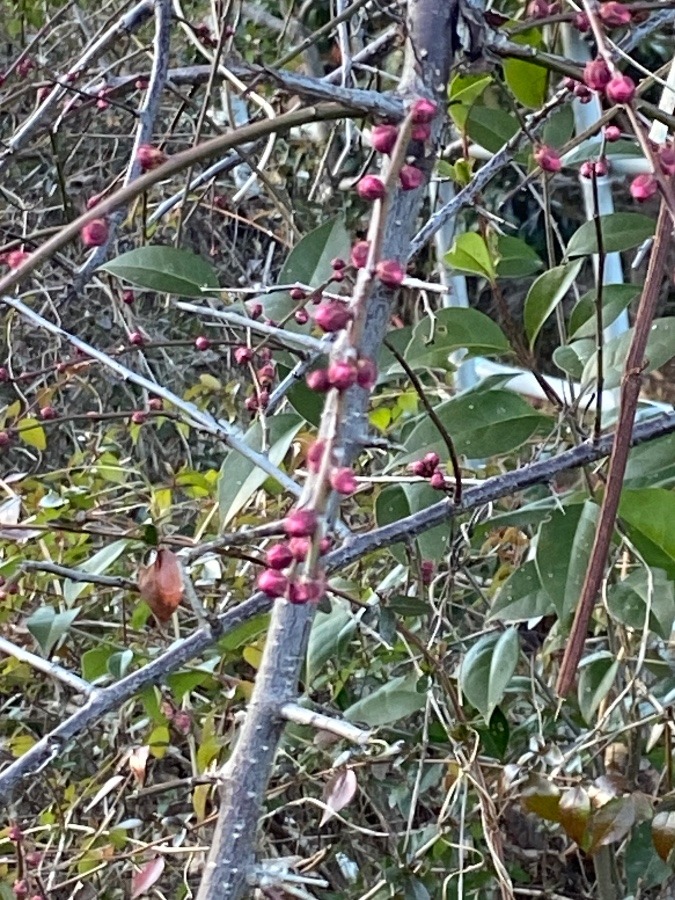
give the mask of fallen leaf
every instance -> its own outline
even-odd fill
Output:
[[[163,548],[158,550],[153,562],[139,570],[138,581],[139,591],[142,597],[149,605],[156,619],[161,622],[165,622],[169,620],[181,601],[184,590],[180,566],[177,557],[172,551]]]

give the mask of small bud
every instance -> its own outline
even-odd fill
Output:
[[[415,141],[426,142],[431,137],[431,126],[425,123],[414,125],[411,134],[411,139]]]
[[[109,229],[106,220],[102,218],[98,218],[91,221],[84,225],[80,233],[82,242],[86,248],[101,246],[106,243],[109,233]]]
[[[440,490],[444,489],[446,484],[445,477],[441,471],[437,470],[432,475],[430,479],[430,485],[433,489]]]
[[[185,710],[178,710],[171,718],[171,724],[180,734],[185,735],[189,734],[192,728],[192,720],[190,714]]]
[[[594,162],[594,168],[596,176],[600,177],[604,176],[608,173],[609,169],[609,165],[608,161],[604,156]]]
[[[311,542],[308,538],[302,537],[295,538],[290,538],[288,542],[288,547],[294,560],[298,562],[304,561],[308,555],[311,544]]]
[[[295,287],[290,290],[289,295],[292,300],[297,302],[306,299],[306,293],[302,288]]]
[[[333,471],[330,477],[331,487],[338,493],[344,495],[351,495],[357,490],[358,484],[351,468],[347,467],[343,467]]]
[[[590,20],[585,12],[580,12],[575,15],[573,20],[574,26],[579,32],[584,33],[588,32],[590,29]]]
[[[375,175],[367,175],[359,181],[356,188],[358,194],[363,200],[370,201],[374,201],[382,199],[386,193],[386,189],[383,181]]]
[[[11,443],[11,439],[10,434],[6,431],[0,431],[0,447],[7,447]]]
[[[310,297],[311,304],[316,306],[320,304],[323,300],[323,294],[319,291],[313,293]]]
[[[378,278],[386,285],[390,287],[397,287],[403,282],[406,273],[404,268],[397,260],[380,260],[377,264],[375,272]]]
[[[411,106],[410,111],[413,124],[417,125],[430,123],[438,112],[438,105],[434,102],[425,98],[417,98]]]
[[[639,202],[644,202],[652,198],[658,192],[658,183],[652,174],[641,174],[634,178],[630,185],[630,192],[632,197]]]
[[[583,77],[584,83],[589,89],[597,91],[603,91],[611,80],[612,76],[606,62],[602,58],[597,58],[588,62],[584,68]]]
[[[594,169],[594,165],[592,161],[587,160],[582,163],[579,170],[580,176],[586,179],[590,179],[593,177]]]
[[[614,142],[618,141],[621,137],[621,131],[619,127],[615,125],[607,125],[604,130],[604,135],[607,142]]]
[[[346,261],[340,257],[336,257],[331,260],[331,268],[334,270],[343,270],[346,266]]]
[[[34,850],[26,853],[24,857],[25,862],[28,867],[35,867],[39,866],[43,859],[43,853]]]
[[[16,843],[20,843],[23,839],[24,835],[21,829],[18,825],[11,825],[8,830],[8,839],[12,842]]]
[[[303,580],[299,582],[291,583],[289,587],[289,601],[294,604],[303,604],[311,602],[318,602],[325,592],[325,582],[321,579],[311,581]]]
[[[155,397],[149,399],[148,404],[148,408],[153,411],[163,411],[163,402],[162,398]]]
[[[23,78],[27,76],[29,72],[36,68],[35,64],[30,57],[26,57],[19,62],[16,71],[19,78]]]
[[[263,389],[258,392],[258,401],[260,409],[266,409],[269,403],[270,395],[268,390]]]
[[[332,333],[337,332],[345,328],[352,318],[352,312],[346,305],[338,301],[326,302],[317,307],[314,316],[316,324],[326,333]]]
[[[333,271],[332,276],[332,282],[340,282],[344,280],[344,272],[339,269]]]
[[[103,195],[99,193],[91,196],[87,199],[86,204],[86,209],[89,210],[93,209],[101,200]]]
[[[251,394],[245,401],[245,407],[249,412],[253,413],[257,411],[259,406],[257,396]]]
[[[29,893],[29,887],[28,883],[25,879],[15,880],[12,890],[16,898],[24,898],[28,897]]]
[[[133,411],[131,418],[131,422],[136,425],[140,425],[144,424],[147,420],[147,413],[141,410]]]
[[[281,572],[271,569],[266,569],[258,575],[257,584],[258,588],[264,592],[268,596],[273,598],[285,596],[288,586],[288,579]]]
[[[255,320],[261,317],[263,311],[263,307],[261,303],[253,303],[248,307],[248,311],[251,318]]]
[[[580,103],[585,104],[590,102],[593,96],[593,92],[584,84],[582,82],[578,82],[574,88],[573,94],[578,98]]]
[[[356,383],[361,387],[368,390],[372,389],[376,384],[378,376],[377,366],[373,360],[364,358],[360,358],[357,362],[357,376]]]
[[[9,268],[13,270],[18,268],[28,259],[29,255],[26,251],[20,250],[16,250],[6,253],[4,260]]]
[[[352,265],[357,268],[363,268],[366,266],[370,249],[370,244],[366,241],[358,241],[352,248],[350,256]]]
[[[149,79],[144,77],[140,77],[135,82],[135,89],[140,91],[148,89],[149,84]]]
[[[424,463],[432,470],[436,469],[440,463],[440,458],[436,452],[431,451],[424,455]]]
[[[658,155],[660,166],[664,174],[671,176],[675,174],[675,151],[672,147],[663,147],[659,148]]]
[[[390,125],[376,125],[371,132],[370,139],[372,147],[377,151],[384,154],[390,154],[395,146],[398,135],[398,130],[396,126]]]
[[[134,303],[135,299],[135,293],[131,290],[125,290],[122,295],[122,302],[126,304],[126,305],[130,305]]]
[[[554,173],[560,171],[562,166],[560,156],[556,150],[544,144],[534,152],[534,158],[537,164],[541,167],[543,171]]]
[[[205,336],[199,335],[195,340],[195,349],[201,352],[208,350],[211,346],[211,341]]]
[[[40,409],[40,418],[46,421],[51,420],[57,418],[58,414],[54,407],[48,405]]]
[[[262,385],[269,384],[274,380],[275,374],[275,366],[271,363],[266,363],[257,371],[258,380]]]
[[[269,549],[266,553],[265,559],[267,567],[274,570],[281,570],[288,567],[294,560],[295,558],[288,544],[279,543]]]
[[[329,379],[327,369],[317,369],[307,374],[306,379],[306,383],[310,390],[320,393],[324,393],[329,390],[331,385]]]
[[[616,73],[610,80],[605,89],[606,95],[611,102],[619,104],[623,104],[631,102],[635,96],[636,86],[634,82],[630,77]]]
[[[346,360],[336,361],[330,364],[327,372],[329,384],[339,391],[344,391],[356,383],[357,373],[356,365]]]
[[[294,315],[294,319],[298,324],[302,325],[306,324],[309,320],[309,315],[306,309],[302,308],[295,311]]]
[[[308,448],[306,456],[308,465],[310,472],[315,473],[319,471],[322,462],[326,447],[324,441],[320,440],[316,440]]]
[[[604,24],[610,27],[616,27],[629,24],[631,20],[631,11],[622,3],[615,0],[608,0],[608,2],[601,3],[599,9],[599,15]]]
[[[415,166],[405,164],[401,169],[399,173],[399,182],[403,191],[415,190],[421,186],[424,182],[424,174],[420,169]]]
[[[4,383],[10,381],[10,376],[9,372],[7,368],[1,365],[0,370],[0,383]]]
[[[308,509],[295,509],[286,516],[283,522],[283,527],[286,534],[290,537],[311,537],[315,532],[318,522],[317,514],[314,510]]]
[[[528,18],[535,19],[539,19],[546,18],[549,14],[549,3],[545,0],[530,0],[527,6],[527,10],[526,10]]]
[[[145,342],[145,337],[141,332],[135,331],[129,334],[129,343],[135,346],[144,346]]]
[[[253,352],[250,348],[243,346],[239,346],[234,351],[234,356],[235,360],[238,365],[245,365],[251,361],[253,357]]]
[[[435,563],[431,560],[421,560],[420,571],[422,584],[429,585],[432,581],[435,569]]]
[[[165,152],[159,148],[149,144],[143,144],[139,146],[137,154],[137,160],[144,171],[152,170],[163,164],[168,158]]]

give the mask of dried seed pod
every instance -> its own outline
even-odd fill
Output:
[[[170,550],[162,548],[157,551],[153,561],[149,564],[140,568],[138,576],[138,585],[141,596],[148,604],[157,620],[161,622],[167,622],[180,603],[184,592],[181,570],[176,555]]]

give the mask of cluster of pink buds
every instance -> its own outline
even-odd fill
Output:
[[[311,372],[306,376],[306,382],[309,388],[315,392],[324,393],[333,387],[340,392],[346,391],[355,384],[366,389],[371,389],[377,381],[377,370],[373,361],[368,359],[360,359],[356,361],[345,359],[332,361],[326,369],[318,369]]]
[[[576,80],[570,77],[565,77],[562,82],[562,84],[565,88],[573,93],[582,104],[588,103],[592,98],[592,92],[585,83]]]
[[[421,459],[415,461],[409,465],[409,469],[413,475],[428,479],[431,487],[438,490],[443,490],[446,486],[446,479],[439,467],[440,465],[440,457],[434,452],[429,452]]]
[[[617,72],[612,74],[605,60],[601,58],[597,58],[586,63],[583,74],[583,82],[587,89],[605,94],[610,102],[617,104],[628,104],[634,99],[636,91],[636,84],[630,77]]]
[[[632,198],[639,202],[644,202],[654,197],[658,190],[658,183],[653,175],[645,173],[639,175],[634,178],[630,185],[630,191]]]
[[[584,178],[591,179],[594,177],[600,177],[606,175],[609,170],[608,161],[604,156],[599,159],[594,161],[590,160],[584,161],[580,167],[580,175]]]
[[[314,511],[307,509],[295,509],[284,519],[283,524],[288,539],[278,543],[268,550],[265,557],[266,568],[260,573],[257,583],[260,590],[272,598],[286,597],[291,603],[299,604],[318,601],[325,591],[325,583],[322,577],[313,580],[305,579],[293,580],[285,570],[306,559],[311,546],[311,540],[318,526],[318,517]],[[324,537],[319,544],[319,551],[322,555],[330,548],[330,540]]]
[[[631,21],[632,15],[630,9],[622,3],[615,0],[606,0],[606,2],[601,3],[598,10],[600,18],[605,25],[611,28],[628,25]]]

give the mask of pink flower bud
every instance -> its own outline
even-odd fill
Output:
[[[549,3],[545,0],[530,0],[527,6],[527,15],[529,18],[536,19],[546,18],[549,14]]]
[[[430,139],[431,132],[431,128],[430,124],[425,123],[414,125],[411,134],[411,139],[415,141],[425,142]]]
[[[347,467],[343,467],[333,471],[330,478],[330,482],[333,489],[338,493],[344,495],[351,495],[357,490],[358,484],[351,468]]]
[[[400,285],[405,277],[405,269],[397,260],[381,260],[377,263],[376,270],[376,275],[384,284],[390,287],[396,287]]]
[[[630,185],[630,192],[632,197],[639,202],[643,202],[652,198],[658,192],[658,183],[652,174],[641,174],[634,178]]]
[[[244,404],[246,408],[249,412],[254,413],[258,410],[259,406],[258,399],[256,395],[252,395],[247,397]]]
[[[271,569],[266,569],[261,572],[257,580],[257,587],[268,596],[273,598],[285,596],[288,586],[288,579],[281,572]]]
[[[21,828],[17,825],[11,825],[8,830],[8,838],[11,842],[18,843],[22,841],[24,836]]]
[[[664,146],[659,149],[658,154],[659,161],[662,171],[667,175],[675,175],[675,151],[673,148]]]
[[[47,421],[52,420],[58,417],[58,414],[56,410],[53,406],[48,405],[40,408],[40,418]]]
[[[294,560],[300,562],[304,561],[308,555],[311,544],[311,542],[308,538],[302,537],[290,538],[288,544],[289,549]]]
[[[332,301],[319,305],[314,313],[315,322],[324,332],[333,333],[344,329],[351,320],[353,315],[350,309],[344,304],[338,301]]]
[[[16,250],[6,253],[4,260],[8,267],[12,270],[18,268],[28,259],[29,255],[26,251],[20,250]]]
[[[631,102],[635,96],[636,86],[634,82],[630,77],[616,73],[611,79],[607,85],[605,91],[608,98],[612,103],[622,104]]]
[[[562,166],[560,156],[556,150],[544,144],[534,152],[534,159],[543,171],[554,173],[560,171]]]
[[[582,163],[580,167],[580,176],[586,179],[590,179],[593,177],[594,167],[593,163],[587,160]]]
[[[149,144],[143,144],[138,147],[137,159],[141,167],[145,172],[156,168],[163,164],[168,158],[165,152],[159,148]]]
[[[622,3],[616,1],[618,0],[608,0],[608,2],[601,3],[599,9],[599,15],[606,26],[615,27],[629,24],[631,20],[631,11]]]
[[[284,531],[290,537],[311,537],[315,532],[318,522],[317,514],[314,510],[308,509],[295,509],[286,516],[283,522]]]
[[[358,241],[352,248],[350,256],[352,265],[357,268],[364,268],[367,263],[370,247],[369,241]]]
[[[126,305],[130,305],[134,303],[135,299],[135,293],[131,290],[125,290],[122,295],[122,302],[126,304]]]
[[[384,154],[390,154],[395,146],[398,135],[398,130],[395,125],[378,125],[373,128],[371,132],[370,139],[372,147],[377,151]]]
[[[130,417],[132,424],[139,425],[144,424],[147,420],[147,412],[140,410],[135,410]]]
[[[336,257],[331,260],[331,268],[334,270],[343,270],[346,266],[346,261],[340,257]]]
[[[615,125],[607,125],[604,130],[604,135],[607,142],[614,142],[618,141],[621,137],[621,131],[619,127]]]
[[[149,79],[144,77],[140,77],[135,82],[135,89],[140,90],[146,90],[149,85]]]
[[[263,311],[263,307],[261,303],[253,303],[248,307],[248,311],[251,318],[255,320],[261,317]]]
[[[574,17],[574,26],[579,32],[584,33],[588,32],[590,29],[590,20],[585,12],[578,12]]]
[[[399,182],[403,191],[415,190],[423,184],[424,180],[424,174],[418,167],[411,165],[403,165],[399,173]]]
[[[586,86],[592,90],[603,91],[612,78],[612,76],[606,62],[600,57],[586,63],[583,74],[583,79]]]
[[[85,247],[89,248],[103,245],[108,240],[109,230],[106,220],[102,218],[98,218],[91,221],[84,225],[80,232],[81,240]]]
[[[412,474],[418,477],[428,477],[426,464],[421,460],[416,460],[410,464],[408,468]]]
[[[148,405],[149,409],[153,411],[162,411],[164,407],[163,406],[163,402],[162,398],[157,397],[149,398]]]
[[[608,173],[609,169],[609,165],[608,161],[604,156],[594,162],[594,168],[596,176],[600,177],[604,176]]]
[[[258,403],[260,409],[266,409],[269,402],[270,395],[268,390],[264,389],[259,391],[258,396]]]
[[[316,440],[308,448],[306,456],[309,469],[312,473],[317,473],[320,469],[326,448],[325,442],[322,440]]]
[[[325,581],[321,579],[311,581],[303,580],[299,582],[291,583],[289,587],[289,601],[293,604],[304,604],[310,602],[318,602],[325,592]]]
[[[445,477],[441,471],[437,470],[432,475],[430,479],[430,485],[433,489],[440,490],[444,489],[446,484]]]
[[[289,566],[294,560],[294,556],[287,543],[279,543],[272,547],[266,552],[265,561],[269,569],[277,570],[281,570]]]
[[[307,374],[306,379],[306,383],[310,390],[320,393],[324,393],[329,390],[331,385],[328,374],[327,369],[317,369]]]
[[[302,289],[297,287],[291,289],[289,293],[290,298],[294,301],[301,301],[307,298],[306,292]]]
[[[129,334],[129,344],[136,346],[143,346],[145,343],[145,337],[141,332],[135,331]]]
[[[12,889],[15,897],[20,899],[28,897],[29,891],[29,887],[28,882],[24,879],[14,881]]]
[[[344,271],[340,269],[333,270],[332,279],[333,282],[340,282],[344,280]]]
[[[412,121],[415,125],[430,123],[438,112],[438,105],[434,102],[425,98],[418,98],[413,103],[410,110]]]
[[[327,372],[329,384],[339,391],[344,391],[356,383],[357,373],[357,369],[355,364],[345,360],[331,363]]]
[[[302,325],[306,324],[309,320],[309,315],[306,309],[302,308],[295,311],[294,314],[294,319],[298,324]]]
[[[239,346],[234,351],[234,356],[235,360],[238,365],[244,365],[248,363],[252,360],[253,356],[253,352],[250,348],[243,346]]]
[[[211,341],[205,336],[198,336],[195,340],[195,347],[198,351],[202,352],[208,350],[211,346]]]
[[[436,452],[430,451],[425,455],[423,460],[426,466],[432,471],[438,467],[440,463],[440,458]]]
[[[273,380],[275,376],[275,366],[271,363],[266,363],[257,372],[258,379],[261,384],[270,384]]]
[[[368,201],[374,201],[382,199],[386,193],[386,189],[384,183],[379,177],[372,175],[366,175],[357,183],[357,192],[361,199]]]
[[[574,88],[573,94],[578,98],[580,103],[584,104],[589,103],[593,96],[593,93],[584,83],[578,82]]]
[[[378,376],[377,366],[373,360],[365,358],[360,358],[357,362],[357,379],[356,383],[361,387],[368,390],[372,389],[376,384]]]

